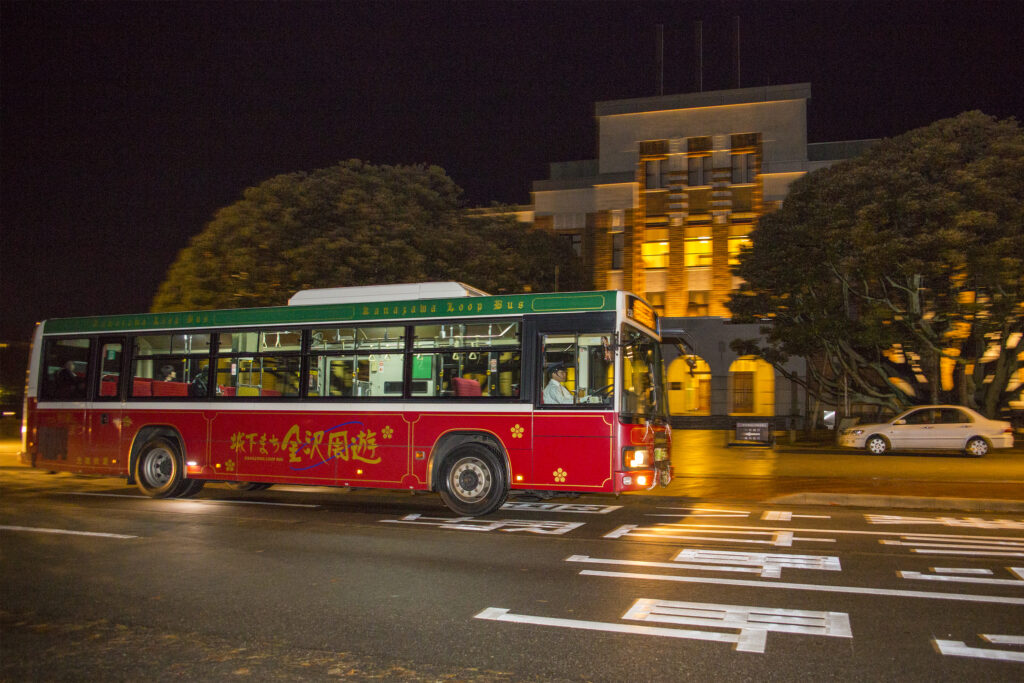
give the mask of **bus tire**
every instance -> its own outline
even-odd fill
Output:
[[[479,443],[465,443],[450,453],[443,462],[440,469],[439,494],[446,505],[455,513],[466,516],[479,516],[486,515],[500,508],[507,498],[509,490],[507,476],[498,456],[493,450]]]
[[[134,476],[137,486],[142,493],[152,498],[167,498],[177,495],[185,480],[181,457],[176,444],[165,437],[154,437],[143,446],[136,461]]]
[[[254,491],[265,490],[271,487],[272,483],[250,482],[239,482],[226,482],[229,488],[240,491]]]
[[[186,498],[194,496],[200,492],[204,487],[206,481],[201,479],[184,479],[180,488],[174,495],[173,497],[181,497]]]

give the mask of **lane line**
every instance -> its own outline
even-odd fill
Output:
[[[119,539],[129,539],[138,538],[138,536],[99,532],[94,532],[80,531],[61,529],[29,527],[10,525],[0,525],[0,530],[19,531],[53,534],[74,535],[97,537]]]
[[[857,535],[884,536],[900,536],[918,538],[936,538],[940,539],[959,538],[974,540],[1024,541],[1024,537],[953,534],[923,533],[892,531],[888,532],[878,531],[865,531],[834,529],[808,528],[794,528],[751,526],[680,524],[661,524],[658,528],[677,526],[690,529],[702,528],[717,529],[729,529],[763,531],[780,531],[803,532]]]
[[[1004,605],[1024,605],[1024,598],[917,591],[848,586],[832,586],[792,583],[781,583],[719,578],[601,571],[593,570],[582,570],[580,574],[585,575],[615,578],[623,578],[723,585],[747,587],[798,590],[881,596],[918,598],[989,603]]]
[[[166,498],[160,499],[139,495],[90,492],[56,492],[56,495],[104,497],[115,497],[142,500],[158,500],[176,503],[193,503],[235,505],[258,505],[307,508],[318,508],[322,506],[314,504],[304,504],[282,503],[264,501],[222,500],[179,498]]]
[[[1024,662],[1024,653],[978,648],[968,646],[962,641],[933,639],[936,649],[943,655],[988,659],[1015,662]]]

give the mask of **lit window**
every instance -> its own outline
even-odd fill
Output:
[[[712,265],[712,242],[710,238],[701,238],[697,239],[687,239],[685,242],[685,267],[708,267]]]
[[[739,255],[741,248],[750,247],[751,241],[749,237],[744,236],[742,237],[730,237],[728,241],[729,261],[729,265],[734,266],[739,264]]]
[[[653,269],[660,268],[668,268],[668,263],[669,247],[668,242],[646,242],[642,244],[641,252],[645,268]]]

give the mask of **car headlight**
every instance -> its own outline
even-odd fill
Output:
[[[649,468],[651,464],[651,451],[646,447],[627,447],[623,449],[623,462],[625,467],[633,469],[640,468]]]

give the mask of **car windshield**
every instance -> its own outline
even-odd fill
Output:
[[[665,391],[664,370],[660,345],[653,337],[629,325],[623,325],[621,335],[623,370],[621,377],[622,387],[620,413],[626,421],[636,421],[640,418],[667,420],[667,403]]]

